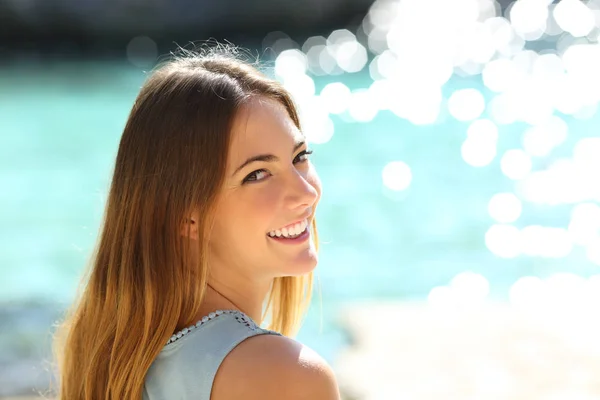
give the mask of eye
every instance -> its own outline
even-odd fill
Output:
[[[312,150],[304,150],[298,154],[294,160],[294,163],[298,163],[308,161],[309,157],[313,152]]]
[[[260,181],[266,178],[269,174],[267,170],[263,169],[259,169],[259,170],[254,171],[245,177],[242,183]]]

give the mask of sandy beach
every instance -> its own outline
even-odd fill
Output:
[[[454,399],[519,400],[583,400],[600,399],[600,357],[599,324],[589,315],[571,310],[549,310],[543,313],[520,309],[501,303],[486,303],[467,308],[434,307],[424,303],[377,303],[356,304],[348,307],[341,317],[341,321],[353,338],[353,345],[342,352],[334,365],[342,390],[352,398],[368,400],[442,400]]]

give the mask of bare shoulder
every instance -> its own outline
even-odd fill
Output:
[[[290,338],[273,335],[258,335],[245,340],[233,349],[224,360],[218,370],[212,388],[211,400],[228,400],[244,398],[246,400],[260,399],[265,400],[278,399],[301,400],[307,399],[318,400],[340,400],[337,382],[333,371],[326,361],[313,350]]]

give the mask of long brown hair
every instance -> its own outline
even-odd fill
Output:
[[[76,300],[56,332],[55,351],[59,375],[58,398],[64,400],[141,399],[146,372],[173,332],[193,323],[205,295],[208,273],[207,240],[192,241],[180,234],[183,221],[195,210],[199,211],[199,238],[209,237],[215,200],[224,180],[232,122],[240,106],[252,96],[265,96],[283,103],[295,124],[300,128],[299,118],[291,97],[281,84],[262,73],[255,63],[243,59],[233,45],[206,49],[200,53],[185,51],[158,66],[146,81],[136,99],[121,137],[99,236]],[[288,336],[296,334],[310,301],[314,276],[310,274],[296,277],[279,277],[274,280],[263,318],[270,317],[270,328]],[[190,246],[197,242],[199,258],[192,262]],[[313,221],[312,230],[316,242],[316,226]]]

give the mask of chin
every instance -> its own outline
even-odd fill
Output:
[[[279,276],[300,276],[308,274],[313,271],[314,271],[318,263],[318,258],[316,254],[311,252],[313,254],[303,254],[295,259],[289,260],[281,265],[285,265],[284,270],[280,270]]]

